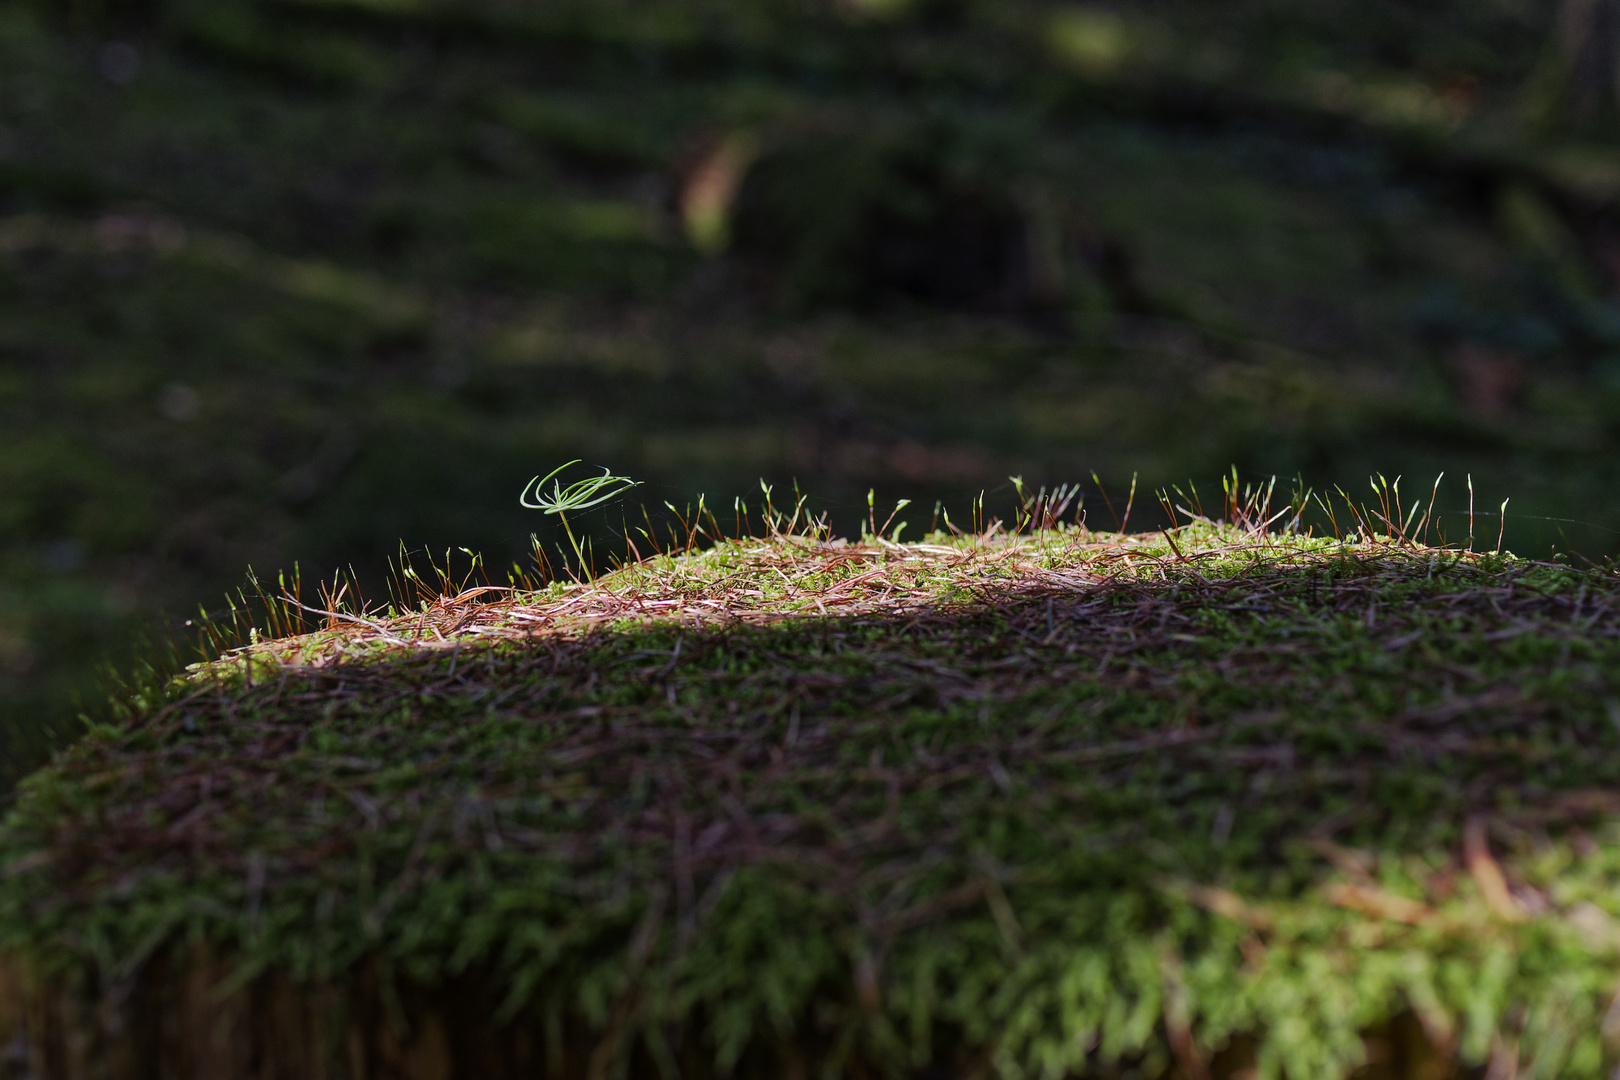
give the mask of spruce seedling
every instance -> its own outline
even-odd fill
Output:
[[[590,573],[581,544],[574,534],[566,513],[586,510],[610,501],[641,484],[626,477],[615,476],[605,467],[602,475],[581,480],[564,487],[557,476],[580,461],[576,459],[554,470],[543,478],[536,476],[526,485],[520,497],[520,506],[559,516],[578,561],[589,578]],[[544,489],[548,482],[553,483],[549,496]],[[530,499],[531,489],[534,497]]]

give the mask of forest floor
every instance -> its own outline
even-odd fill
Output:
[[[90,1055],[225,1078],[276,1062],[304,1076],[343,1045],[350,1075],[501,1076],[547,1062],[556,1074],[778,1075],[1107,1076],[1442,1076],[1456,1063],[1494,1075],[1601,1076],[1620,1052],[1613,1008],[1620,976],[1620,589],[1613,574],[1424,544],[1362,528],[1335,540],[1204,522],[1152,534],[1098,533],[1033,512],[1018,530],[942,531],[902,544],[876,516],[857,542],[778,518],[768,535],[653,556],[597,578],[527,591],[452,586],[385,611],[309,603],[317,628],[257,640],[130,697],[124,718],[97,728],[25,784],[0,837],[0,1020],[32,1016],[38,1080],[71,1075]]]

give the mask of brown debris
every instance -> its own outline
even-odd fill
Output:
[[[1483,817],[1475,816],[1468,819],[1464,831],[1464,861],[1482,896],[1494,914],[1507,921],[1520,922],[1528,918],[1528,914],[1509,889],[1501,867],[1490,852],[1487,834],[1487,822]]]

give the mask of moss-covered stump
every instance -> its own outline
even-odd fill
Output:
[[[32,1078],[789,1076],[1236,1077],[1605,1076],[1620,1052],[1620,581],[1596,572],[1407,545],[1265,536],[1200,525],[1172,535],[1120,537],[1075,530],[904,545],[789,538],[736,542],[534,594],[478,591],[390,618],[333,618],[322,632],[244,648],[152,694],[125,724],[99,729],[26,784],[0,838],[0,1028],[25,1038]]]

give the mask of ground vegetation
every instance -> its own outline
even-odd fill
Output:
[[[440,573],[386,606],[286,599],[220,659],[128,688],[123,711],[29,780],[0,832],[0,1020],[27,1025],[33,1076],[300,1076],[709,1075],[1429,1077],[1461,1074],[1604,1076],[1620,1052],[1612,1011],[1620,976],[1616,747],[1620,717],[1620,591],[1612,574],[1514,558],[1481,535],[1436,548],[1432,499],[1411,507],[1390,488],[1372,510],[1337,510],[1338,537],[1298,529],[1304,501],[1272,511],[1260,495],[1230,500],[1218,526],[1189,491],[1178,530],[1141,534],[1097,532],[1072,519],[1069,493],[1036,495],[1014,522],[961,521],[906,544],[877,512],[857,540],[838,540],[802,514],[706,516],[621,570],[512,591]]]

